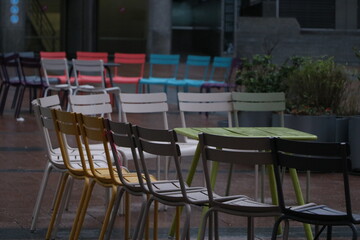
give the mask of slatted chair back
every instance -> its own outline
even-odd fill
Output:
[[[84,114],[85,115],[98,116],[105,117],[111,120],[112,108],[110,96],[110,95],[106,93],[102,94],[98,94],[82,95],[70,95],[69,98],[70,107],[71,111]]]
[[[238,113],[242,111],[259,112],[269,111],[278,112],[280,115],[280,126],[284,127],[284,111],[286,107],[285,104],[285,95],[283,92],[267,93],[258,93],[236,92],[232,92],[232,97],[234,113],[235,125],[238,126],[239,122]]]
[[[279,204],[283,215],[273,227],[277,228],[281,221],[290,219],[301,222],[324,226],[318,233],[315,239],[319,236],[326,226],[328,227],[328,239],[331,239],[331,227],[338,225],[349,226],[353,232],[353,236],[357,235],[354,225],[360,223],[360,217],[352,212],[351,196],[348,171],[351,169],[350,154],[350,149],[348,143],[333,143],[313,142],[299,141],[280,139],[273,139],[274,166]],[[280,175],[279,168],[287,168],[298,171],[309,171],[323,173],[332,173],[339,176],[339,178],[334,177],[334,182],[330,179],[326,180],[326,184],[321,186],[334,189],[331,199],[342,200],[343,210],[338,207],[334,208],[331,200],[327,202],[325,196],[319,196],[315,203],[309,203],[302,206],[289,207],[289,196],[285,194],[284,185]],[[315,188],[316,183],[312,181],[312,188]],[[273,230],[273,237],[276,235]]]

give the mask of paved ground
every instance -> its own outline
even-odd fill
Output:
[[[45,234],[51,214],[51,204],[59,175],[56,171],[51,174],[35,232],[30,234],[31,216],[46,162],[44,145],[33,115],[28,112],[28,106],[26,102],[21,115],[24,119],[23,123],[16,121],[13,116],[13,112],[8,105],[4,114],[0,119],[0,181],[1,185],[0,198],[0,239],[44,239]],[[105,198],[104,190],[96,185],[81,235],[81,239],[97,239],[104,214],[104,206]],[[330,181],[336,181],[338,174],[314,173],[311,178],[312,184],[321,183],[320,188],[311,188],[311,201],[316,201],[317,198],[323,198],[341,207],[340,199],[334,197],[337,190],[333,185],[328,185]],[[246,220],[242,217],[234,217],[226,215],[220,215],[220,233],[221,239],[246,239]],[[67,239],[82,187],[81,183],[75,182],[68,210],[64,215],[57,237],[61,239]],[[236,171],[239,175],[233,188],[245,187],[245,194],[252,194],[254,186],[253,172],[249,169]],[[195,114],[190,116],[191,125],[204,126],[216,126],[220,120],[226,119],[223,115],[210,114],[209,116]],[[256,219],[256,239],[270,239],[273,222],[273,218]],[[159,239],[167,239],[170,224],[175,209],[170,208],[165,211],[160,211],[160,218]],[[351,180],[353,195],[354,210],[360,213],[360,176],[352,175]],[[159,124],[154,115],[146,118],[136,115],[129,118],[130,122],[148,127]],[[195,240],[201,216],[201,209],[193,208],[191,223],[191,238]],[[181,126],[176,104],[171,104],[169,113],[170,127]],[[112,239],[123,239],[123,217],[119,215]],[[301,225],[292,222],[291,239],[305,239]],[[350,229],[340,227],[334,229],[335,239],[350,239]],[[133,227],[140,208],[140,199],[132,198],[132,211]],[[226,169],[221,169],[217,181],[225,182],[227,174]],[[194,184],[202,184],[202,179],[200,168]],[[171,90],[169,96],[170,102],[175,103],[175,93]],[[188,166],[192,159],[184,159],[184,169]],[[300,180],[303,185],[305,178],[304,174],[300,173]],[[289,192],[292,186],[284,180]]]

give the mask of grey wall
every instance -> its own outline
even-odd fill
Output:
[[[237,55],[243,57],[250,57],[255,54],[271,53],[275,62],[281,63],[287,58],[294,55],[303,56],[334,56],[335,60],[340,63],[346,63],[350,65],[358,65],[360,60],[356,58],[353,51],[353,47],[360,47],[360,32],[356,30],[312,30],[302,31],[295,18],[268,18],[246,17],[240,17],[238,21],[237,32]]]

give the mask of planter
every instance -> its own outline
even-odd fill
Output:
[[[240,112],[238,113],[239,125],[241,127],[267,127],[272,126],[272,112]]]
[[[352,168],[355,171],[360,171],[360,150],[359,146],[360,142],[360,116],[351,116],[349,120],[349,130],[348,134],[350,147],[351,156]]]
[[[286,127],[306,132],[313,134],[317,136],[319,142],[332,142],[336,141],[336,116],[332,115],[320,116],[295,115],[285,114],[285,127]]]

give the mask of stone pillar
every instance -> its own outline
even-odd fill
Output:
[[[357,29],[357,18],[358,0],[336,0],[336,4],[335,8],[336,13],[335,15],[336,24],[335,22],[336,29]]]
[[[67,0],[66,6],[64,9],[66,17],[66,25],[65,29],[66,37],[66,49],[70,55],[75,54],[76,51],[96,51],[96,36],[97,27],[96,29],[97,19],[97,0]],[[69,57],[75,57],[74,55]]]
[[[1,0],[0,3],[0,52],[16,52],[25,51],[26,14],[27,8],[27,0]]]
[[[172,28],[171,30],[172,24],[172,0],[148,0],[148,21],[147,52],[148,54],[152,53],[163,54],[171,54]]]

